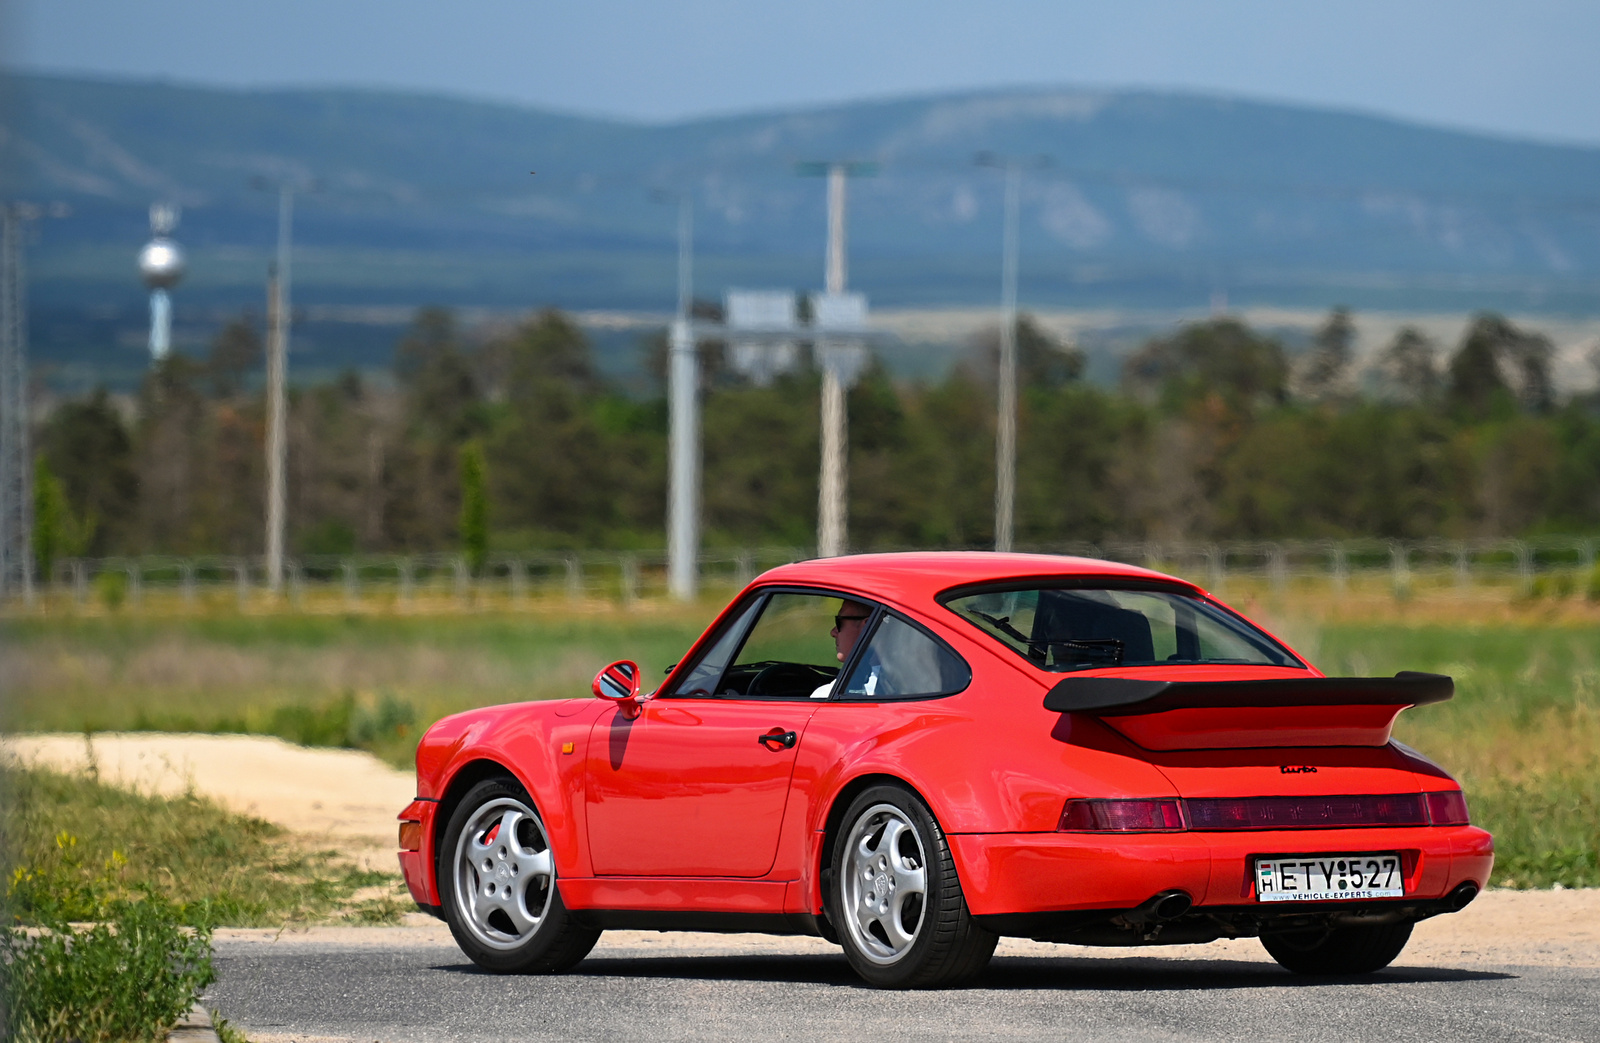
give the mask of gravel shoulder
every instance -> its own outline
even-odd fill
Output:
[[[1600,969],[1600,890],[1518,891],[1490,889],[1460,913],[1440,916],[1419,924],[1395,967],[1468,968],[1527,966]],[[421,913],[408,915],[400,927],[318,927],[289,931],[266,929],[220,929],[214,936],[220,948],[269,948],[280,951],[456,947],[447,926]],[[838,948],[819,938],[685,932],[607,931],[590,958],[649,958],[653,956],[789,956],[838,954]],[[1110,960],[1232,961],[1272,963],[1255,939],[1225,940],[1203,945],[1108,948],[1050,944],[1010,938],[1001,940],[997,956]]]

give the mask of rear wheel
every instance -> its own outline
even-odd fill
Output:
[[[1389,965],[1400,953],[1408,942],[1413,927],[1411,923],[1345,927],[1313,931],[1263,935],[1261,941],[1266,950],[1280,965],[1295,973],[1311,975],[1350,975],[1371,973]]]
[[[828,915],[853,969],[870,984],[888,988],[937,988],[962,984],[977,976],[987,964],[999,938],[978,925],[968,911],[946,839],[934,817],[916,796],[898,785],[869,788],[856,798],[843,817],[843,832],[835,838],[831,883],[825,896]]]
[[[601,932],[577,926],[561,902],[548,835],[525,790],[512,779],[496,778],[475,784],[458,805],[441,840],[437,878],[444,915],[461,950],[479,966],[501,973],[533,973],[563,971],[580,961],[596,943]]]

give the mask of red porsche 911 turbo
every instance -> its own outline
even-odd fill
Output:
[[[590,698],[495,706],[439,720],[417,749],[418,798],[400,814],[400,862],[415,901],[446,920],[463,951],[480,966],[502,972],[559,971],[580,961],[607,927],[814,934],[836,942],[868,983],[895,988],[949,986],[979,974],[1002,935],[1092,945],[1176,944],[1255,936],[1286,969],[1307,974],[1359,974],[1385,967],[1402,951],[1417,920],[1463,908],[1489,880],[1492,837],[1471,825],[1460,786],[1439,766],[1390,738],[1399,711],[1452,696],[1449,677],[1409,672],[1390,678],[1328,678],[1259,627],[1186,581],[1135,567],[1066,557],[980,553],[907,553],[814,560],[772,569],[743,590],[653,692],[643,694],[638,666],[624,660],[602,670]]]

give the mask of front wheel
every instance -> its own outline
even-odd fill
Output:
[[[512,779],[496,778],[478,783],[466,794],[451,817],[441,841],[437,880],[445,918],[461,950],[483,969],[504,973],[560,972],[579,962],[597,942],[601,932],[577,926],[563,905],[556,884],[556,870],[547,833],[525,790]]]
[[[831,881],[826,893],[826,911],[853,968],[869,983],[884,988],[937,988],[963,984],[983,972],[999,938],[976,923],[967,908],[948,845],[938,823],[919,798],[903,787],[887,785],[869,788],[856,798],[843,817],[843,832],[835,839]]]
[[[1409,940],[1413,925],[1409,923],[1333,928],[1325,930],[1262,935],[1260,941],[1273,959],[1288,970],[1299,974],[1331,976],[1367,974],[1388,966],[1400,953]]]

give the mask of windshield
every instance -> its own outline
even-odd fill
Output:
[[[1242,664],[1304,668],[1288,650],[1244,620],[1198,598],[1168,591],[1121,589],[1076,589],[1036,587],[961,595],[944,601],[947,606],[1043,669],[1062,672],[1092,668],[1181,664]]]

